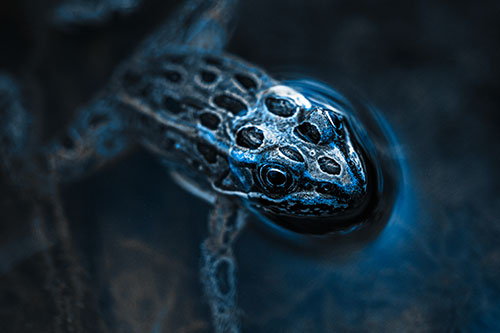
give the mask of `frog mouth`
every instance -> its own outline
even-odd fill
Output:
[[[291,216],[308,216],[313,217],[333,215],[337,215],[349,208],[349,203],[341,200],[335,197],[327,198],[317,195],[313,195],[309,192],[296,192],[280,198],[273,198],[265,194],[257,192],[250,192],[248,195],[248,200],[260,209],[276,215]]]
[[[347,202],[334,198],[327,198],[319,196],[313,196],[307,197],[305,192],[297,192],[282,198],[271,198],[262,193],[252,192],[248,194],[247,206],[258,216],[271,225],[278,226],[286,230],[301,234],[318,236],[336,234],[346,234],[358,229],[362,229],[367,220],[364,217],[370,209],[370,194],[361,199],[353,202]]]

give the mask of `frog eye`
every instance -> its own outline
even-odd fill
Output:
[[[265,189],[272,193],[278,193],[286,191],[290,189],[293,184],[293,178],[291,174],[284,168],[280,166],[274,165],[267,165],[260,168],[259,175],[259,179],[261,183]]]
[[[279,169],[271,168],[273,169],[268,169],[265,175],[266,181],[269,185],[275,187],[279,187],[283,186],[286,182],[287,178],[288,178],[287,173]]]

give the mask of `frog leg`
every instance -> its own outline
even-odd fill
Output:
[[[208,227],[209,233],[207,238],[203,243],[201,247],[202,253],[201,280],[208,300],[212,315],[214,326],[216,332],[240,332],[240,324],[239,320],[240,312],[237,305],[236,271],[237,269],[236,260],[233,253],[233,245],[238,235],[245,225],[246,216],[246,212],[238,207],[235,203],[224,197],[219,197],[210,215]]]
[[[206,50],[219,51],[224,48],[232,34],[238,1],[236,0],[187,0],[177,9],[163,25],[159,27],[155,33],[149,38],[144,43],[139,49],[139,54],[145,56],[156,56],[164,54],[166,50],[170,48],[174,45]]]
[[[50,169],[57,175],[60,180],[68,180],[79,177],[102,166],[109,161],[114,159],[129,149],[133,141],[132,135],[129,131],[129,122],[126,112],[122,112],[124,107],[111,96],[99,98],[82,108],[77,114],[75,121],[65,131],[62,135],[53,140],[46,146],[41,151]]]
[[[69,27],[79,25],[96,25],[107,21],[116,13],[123,15],[129,14],[137,9],[142,4],[143,0],[68,0],[54,8],[52,15],[52,20],[55,25],[62,27]]]
[[[0,143],[1,165],[16,186],[34,188],[40,193],[53,191],[55,184],[58,180],[67,180],[79,177],[90,171],[94,170],[126,151],[130,147],[131,137],[128,131],[128,125],[127,112],[123,112],[124,107],[112,97],[105,96],[98,98],[93,102],[81,109],[72,125],[61,135],[52,140],[46,145],[42,147],[36,145],[32,132],[32,125],[31,114],[26,110],[20,90],[15,80],[8,75],[0,74]]]

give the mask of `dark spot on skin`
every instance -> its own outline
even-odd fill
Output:
[[[215,269],[215,278],[217,283],[217,287],[220,294],[224,295],[228,294],[231,290],[230,271],[231,270],[230,263],[226,260],[221,260],[217,262]]]
[[[256,127],[246,127],[239,130],[236,136],[236,142],[239,146],[251,149],[255,149],[261,146],[264,140],[264,136],[263,131]]]
[[[320,167],[321,170],[326,173],[333,175],[338,175],[341,171],[341,166],[334,160],[328,157],[322,157],[318,159],[318,163]]]
[[[298,136],[301,139],[307,142],[313,143],[314,144],[318,144],[321,138],[321,135],[319,131],[316,126],[308,122],[305,122],[295,128],[294,130],[294,134]]]
[[[242,74],[235,74],[235,79],[247,90],[253,90],[257,88],[257,83],[253,79],[246,75]]]
[[[206,70],[202,70],[200,74],[201,76],[202,81],[209,84],[214,82],[216,80],[217,76],[214,72]]]
[[[279,149],[281,153],[290,159],[297,162],[304,162],[304,159],[301,153],[296,149],[292,147],[281,147]]]
[[[210,56],[206,56],[202,59],[204,59],[205,63],[211,65],[219,67],[222,67],[222,61],[220,59]]]
[[[237,115],[241,112],[247,109],[247,107],[243,102],[236,98],[228,95],[223,94],[217,96],[213,99],[214,103],[218,106],[229,111],[235,115]]]
[[[62,146],[66,149],[70,149],[74,148],[75,145],[73,139],[67,134],[63,136],[61,140]]]
[[[195,98],[187,96],[182,99],[182,104],[197,110],[201,110],[207,105],[201,101]]]
[[[289,100],[278,98],[271,97],[267,97],[265,100],[265,104],[268,110],[272,113],[279,116],[284,117],[289,117],[293,115],[296,111],[297,110],[297,106]]]
[[[207,128],[212,130],[216,130],[218,127],[220,123],[220,119],[219,118],[216,114],[209,112],[204,112],[204,113],[200,115],[200,121],[201,125]]]
[[[92,116],[89,122],[90,126],[93,127],[97,127],[108,121],[108,116],[106,115],[100,114],[96,114]]]
[[[215,163],[217,160],[217,152],[212,146],[199,142],[197,144],[197,149],[207,162],[211,164]]]
[[[163,76],[169,81],[173,83],[179,83],[181,79],[181,75],[179,72],[171,70],[164,70],[162,73]]]
[[[163,107],[168,111],[172,113],[177,114],[181,113],[183,111],[183,107],[181,103],[179,103],[179,101],[174,98],[169,96],[165,96],[162,103]]]

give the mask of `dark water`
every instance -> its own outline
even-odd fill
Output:
[[[228,50],[276,74],[300,73],[369,99],[389,123],[397,137],[405,174],[400,181],[404,189],[388,223],[377,238],[353,249],[332,252],[302,251],[260,226],[254,218],[237,243],[239,305],[243,311],[242,329],[249,332],[412,331],[500,331],[500,177],[500,151],[498,130],[500,101],[499,76],[500,7],[497,2],[393,1],[251,1],[244,1],[239,24]],[[64,186],[61,191],[74,248],[86,274],[83,321],[88,332],[104,327],[121,332],[211,331],[211,317],[199,281],[200,245],[205,236],[209,205],[178,188],[153,156],[137,151],[83,180]],[[71,118],[71,112],[104,85],[113,68],[169,10],[172,4],[159,5],[152,1],[148,8],[127,18],[116,17],[110,24],[72,33],[45,26],[44,15],[50,5],[11,1],[0,4],[0,33],[3,43],[0,65],[23,76],[31,93],[31,103],[38,106],[42,137],[49,137]],[[47,271],[44,259],[60,257],[61,246],[37,248],[29,202],[24,202],[3,181],[1,185],[0,280],[0,318],[3,332],[51,332],[61,306],[51,294],[72,277]],[[43,36],[44,57],[32,60],[29,56]]]

